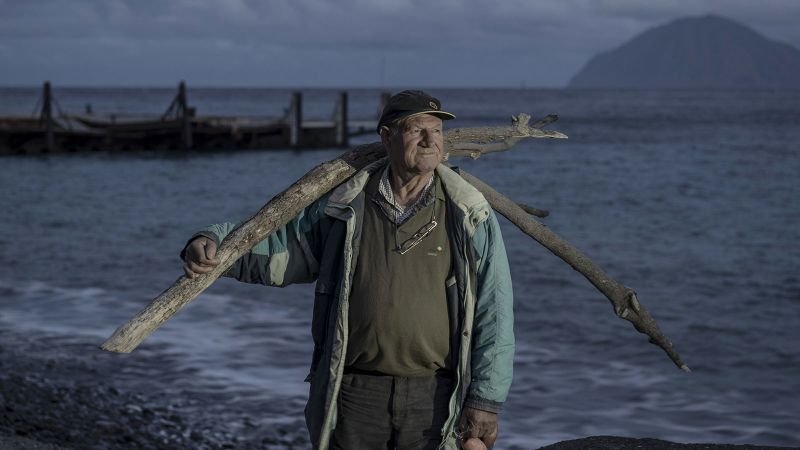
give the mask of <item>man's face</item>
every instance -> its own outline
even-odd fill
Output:
[[[408,120],[404,129],[400,130],[393,135],[383,137],[389,159],[393,172],[401,177],[431,174],[442,160],[444,153],[444,148],[442,120],[434,115],[422,114],[413,117]]]

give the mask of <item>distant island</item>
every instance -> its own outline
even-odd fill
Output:
[[[595,55],[570,81],[568,86],[582,88],[597,87],[652,88],[800,88],[800,50],[789,45],[771,40],[742,24],[719,16],[708,15],[700,17],[683,18],[647,30],[615,49]]]

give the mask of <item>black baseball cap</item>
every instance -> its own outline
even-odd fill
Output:
[[[377,132],[380,133],[380,128],[395,120],[412,115],[423,114],[429,114],[434,115],[444,120],[454,119],[455,115],[451,113],[441,110],[441,103],[438,99],[423,91],[419,90],[405,90],[390,97],[383,109],[377,128]]]

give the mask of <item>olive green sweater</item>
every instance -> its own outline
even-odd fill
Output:
[[[444,216],[445,210],[444,195],[440,181],[436,179],[434,200],[400,225],[395,225],[377,204],[379,171],[367,182],[363,230],[350,299],[349,318],[349,335],[346,366],[352,369],[375,372],[398,376],[427,376],[447,367],[450,336],[445,284],[451,269],[451,257]],[[428,236],[402,256],[396,249],[435,217],[437,225]]]

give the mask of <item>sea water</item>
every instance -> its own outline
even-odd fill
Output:
[[[479,177],[515,201],[551,211],[544,224],[585,253],[617,281],[633,288],[693,372],[683,374],[662,351],[613,313],[610,303],[582,276],[501,217],[514,283],[517,345],[513,386],[501,417],[500,449],[531,449],[561,440],[596,435],[651,437],[675,441],[800,446],[800,181],[800,91],[717,91],[429,89],[459,118],[446,126],[507,125],[512,114],[527,112],[536,118],[556,112],[561,119],[549,127],[569,134],[569,140],[526,140],[507,152],[450,161]],[[98,344],[182,274],[178,253],[192,232],[210,223],[243,220],[312,167],[341,153],[338,148],[309,151],[221,151],[213,153],[102,153],[0,158],[0,209],[4,228],[0,236],[0,327],[25,336],[64,336]],[[230,411],[245,412],[257,427],[301,426],[312,343],[309,332],[313,285],[280,289],[221,280],[146,340],[138,352],[170,354],[170,363],[186,370],[184,380],[196,392],[224,391],[226,400],[212,406],[222,422]],[[55,89],[60,109],[81,114],[89,102],[95,114],[160,114],[176,93],[171,89]],[[288,89],[189,89],[189,101],[199,115],[281,116],[290,101]],[[32,114],[38,89],[0,89],[0,114]],[[380,90],[351,90],[351,119],[375,119]],[[305,96],[307,115],[324,119],[333,112],[336,90],[307,90]],[[138,372],[125,374],[131,386],[160,370],[144,363]],[[363,135],[355,143],[376,140]]]

